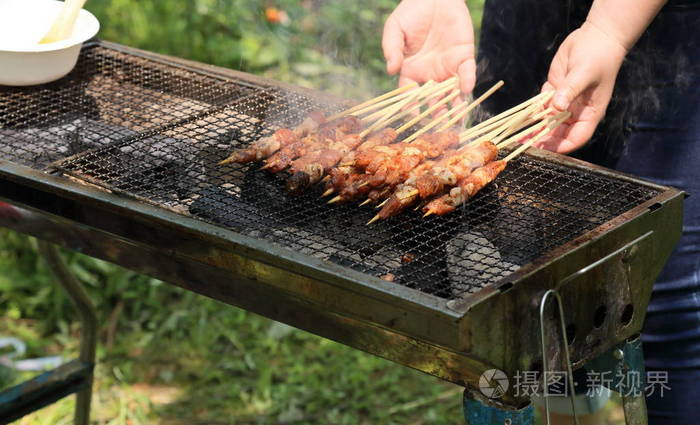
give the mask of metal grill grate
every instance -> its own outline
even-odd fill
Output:
[[[118,143],[64,160],[59,165],[61,170],[118,192],[259,238],[268,240],[293,250],[377,276],[393,275],[395,282],[447,299],[473,292],[504,277],[550,250],[602,224],[659,193],[645,186],[526,157],[513,161],[497,181],[456,213],[443,217],[421,219],[419,213],[411,213],[368,227],[364,224],[377,212],[370,207],[328,206],[320,197],[320,186],[299,197],[288,195],[284,188],[284,175],[273,176],[257,170],[261,164],[222,166],[217,165],[231,150],[248,144],[282,126],[292,126],[302,120],[310,110],[324,106],[298,94],[269,90],[257,94],[178,126],[125,139]]]
[[[173,66],[96,45],[84,47],[76,67],[69,75],[53,83],[29,87],[0,87],[0,158],[37,168],[41,168],[53,161],[93,148],[104,146],[144,131],[189,119],[194,115],[208,112],[212,107],[229,103],[256,90],[251,84],[234,82],[207,76]]]

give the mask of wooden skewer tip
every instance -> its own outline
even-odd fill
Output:
[[[416,189],[414,189],[405,196],[399,199],[402,200],[407,199],[419,194],[419,191]]]
[[[375,222],[379,220],[380,218],[379,214],[377,214],[370,220],[366,223],[366,225],[370,225]]]

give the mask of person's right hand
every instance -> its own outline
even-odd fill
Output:
[[[439,82],[458,75],[462,92],[468,95],[474,89],[476,67],[474,55],[474,33],[470,15],[464,0],[403,0],[385,22],[382,45],[387,64],[387,71],[391,76],[400,72],[399,85],[402,86],[413,82],[422,83],[432,80]]]

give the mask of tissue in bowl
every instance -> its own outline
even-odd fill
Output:
[[[84,9],[80,11],[71,35],[68,39],[48,44],[37,44],[46,33],[63,6],[63,2],[51,0],[0,0],[0,85],[22,86],[39,84],[57,80],[70,72],[75,65],[83,42],[95,36],[99,29],[99,22],[93,15]]]

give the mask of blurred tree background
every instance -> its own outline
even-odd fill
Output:
[[[385,74],[381,43],[383,22],[398,2],[397,0],[364,0],[354,1],[332,0],[288,0],[266,1],[240,0],[187,0],[176,2],[136,2],[132,0],[110,0],[89,5],[102,23],[101,37],[131,46],[267,76],[275,79],[355,97],[363,97],[370,93],[388,89],[396,83]],[[469,1],[475,22],[480,22],[483,0]]]
[[[100,340],[92,414],[94,423],[111,425],[172,424],[461,424],[461,390],[457,387],[381,359],[188,292],[110,264],[66,251],[66,259],[97,304],[100,317]],[[101,38],[135,47],[240,70],[360,99],[394,87],[395,79],[386,75],[380,43],[383,23],[398,0],[304,0],[300,1],[204,0],[159,1],[103,0],[86,5],[101,20]],[[0,335],[17,337],[28,343],[27,358],[59,354],[68,358],[77,354],[78,329],[75,315],[62,292],[56,288],[31,239],[0,228]],[[72,424],[73,397],[18,421],[23,425]],[[28,377],[0,367],[0,388]],[[479,27],[483,0],[468,0],[475,24]]]

